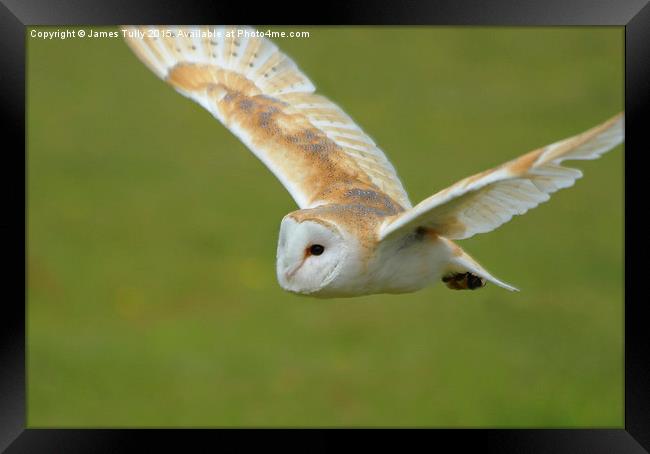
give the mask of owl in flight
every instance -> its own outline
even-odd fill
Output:
[[[441,280],[451,289],[477,289],[490,282],[514,292],[518,289],[494,277],[452,240],[462,240],[493,229],[549,199],[552,192],[574,185],[582,171],[560,165],[565,160],[595,159],[624,141],[623,112],[586,132],[535,150],[506,163],[464,179],[412,206],[394,168],[380,149],[337,105],[317,93],[313,84],[286,55],[256,30],[246,27],[122,27],[125,40],[142,62],[181,94],[199,103],[239,138],[280,180],[300,208],[282,218],[277,249],[277,278],[282,288],[291,292],[320,297],[346,297],[382,293],[414,292]]]

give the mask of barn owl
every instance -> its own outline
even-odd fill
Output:
[[[316,93],[314,85],[285,54],[259,32],[249,27],[122,27],[122,34],[130,48],[155,74],[185,96],[200,104],[240,139],[282,183],[300,208],[281,219],[275,269],[280,286],[289,292],[320,297],[346,297],[382,293],[414,292],[441,280],[451,289],[477,289],[489,282],[514,292],[518,289],[494,277],[455,242],[494,229],[543,202],[555,191],[572,186],[582,171],[560,165],[565,160],[595,159],[623,142],[623,112],[588,131],[535,150],[496,167],[464,179],[413,206],[392,164],[374,142],[336,104]]]

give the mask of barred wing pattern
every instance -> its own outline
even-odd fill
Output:
[[[500,166],[464,179],[428,198],[386,223],[380,231],[380,238],[384,239],[396,233],[423,226],[433,229],[436,233],[451,239],[465,239],[477,234],[492,231],[516,215],[520,215],[548,200],[551,194],[560,189],[572,186],[582,175],[582,171],[560,165],[564,160],[587,160],[596,159],[622,142],[624,138],[624,115],[620,113],[607,121],[583,133],[531,152]]]
[[[314,86],[289,57],[280,52],[274,44],[249,27],[130,27],[122,27],[127,30],[126,42],[140,59],[160,78],[172,85],[177,91],[202,105],[236,135],[276,176],[288,190],[301,209],[327,203],[345,202],[350,189],[375,191],[390,199],[391,205],[403,209],[411,208],[411,204],[394,168],[380,149],[338,106],[322,96],[314,94]]]

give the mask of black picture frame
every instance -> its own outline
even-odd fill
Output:
[[[6,217],[0,225],[4,244],[6,270],[2,275],[6,282],[3,288],[16,290],[15,294],[5,291],[0,319],[0,451],[17,452],[122,452],[161,442],[172,449],[202,442],[216,450],[236,437],[239,449],[278,438],[282,431],[261,431],[251,438],[240,431],[32,429],[26,428],[25,335],[26,270],[25,266],[27,213],[26,209],[25,132],[25,63],[26,27],[36,25],[153,23],[193,24],[198,23],[332,24],[369,25],[505,25],[509,26],[572,25],[612,25],[625,27],[625,101],[626,123],[625,165],[625,421],[622,429],[584,429],[454,430],[410,431],[405,438],[412,443],[419,441],[430,449],[451,444],[456,452],[475,447],[487,452],[566,453],[641,453],[650,448],[650,358],[645,311],[646,299],[634,293],[644,280],[643,271],[633,261],[648,249],[644,224],[635,213],[645,206],[641,159],[648,151],[646,130],[650,87],[650,7],[647,0],[506,0],[378,1],[360,3],[332,1],[309,7],[272,2],[245,9],[238,3],[146,1],[1,0],[0,5],[0,88],[3,140],[2,166]],[[296,447],[306,446],[296,441],[308,435],[316,435],[307,448],[311,450],[328,447],[329,436],[342,433],[301,431],[299,436],[289,435]],[[385,447],[391,446],[386,435],[373,432],[368,438]],[[401,443],[394,446],[402,449],[407,446]]]

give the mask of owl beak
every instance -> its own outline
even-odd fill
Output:
[[[301,261],[298,265],[286,272],[285,271],[285,276],[287,280],[290,280],[295,274],[302,266],[304,263],[306,259],[306,257],[301,260]]]

